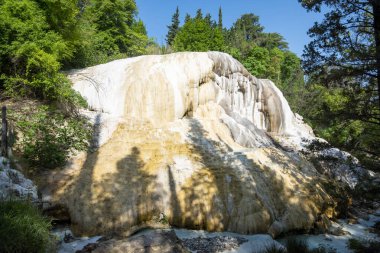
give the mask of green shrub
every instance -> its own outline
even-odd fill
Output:
[[[15,126],[19,141],[17,145],[17,148],[29,164],[34,167],[45,168],[50,169],[64,165],[71,152],[78,150],[86,150],[88,142],[91,135],[91,129],[86,120],[79,117],[72,116],[68,117],[53,108],[46,106],[37,106],[32,113],[28,114],[24,112],[18,113],[13,113],[15,121]]]
[[[51,245],[52,240],[50,236],[50,221],[43,217],[37,209],[30,203],[18,201],[8,201],[4,202],[0,202],[0,252],[8,253],[29,252],[27,253],[41,252],[45,253]]]

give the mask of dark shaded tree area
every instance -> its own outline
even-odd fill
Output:
[[[171,46],[173,43],[174,39],[176,36],[179,30],[179,26],[180,22],[179,17],[179,10],[178,5],[176,11],[173,15],[172,18],[172,24],[169,26],[168,27],[169,30],[167,36],[166,35],[166,40],[167,44]]]
[[[373,169],[380,169],[380,144],[380,102],[379,98],[380,74],[380,1],[376,0],[361,1],[357,0],[340,1],[336,0],[298,0],[303,6],[309,11],[319,12],[326,9],[326,13],[323,20],[319,23],[315,23],[308,33],[312,40],[305,48],[303,59],[303,65],[305,72],[308,76],[307,97],[303,113],[316,129],[318,134],[327,139],[334,145],[341,147],[359,157],[363,163]]]

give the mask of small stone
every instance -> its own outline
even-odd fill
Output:
[[[355,218],[349,218],[347,221],[348,224],[358,224],[358,220]]]

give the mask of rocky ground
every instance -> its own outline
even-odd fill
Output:
[[[354,218],[340,219],[332,223],[331,227],[327,233],[315,235],[306,234],[300,235],[291,235],[278,240],[282,243],[285,243],[287,239],[297,239],[305,241],[310,248],[316,248],[323,247],[331,252],[342,253],[353,253],[353,251],[347,247],[350,239],[355,239],[364,242],[376,241],[380,243],[379,230],[375,228],[380,221],[380,209],[370,214],[366,214],[362,213],[362,218]]]
[[[234,250],[239,248],[241,244],[247,242],[248,240],[244,238],[240,237],[224,236],[215,236],[217,237],[210,238],[206,237],[204,238],[200,237],[185,239],[183,241],[184,246],[194,252],[200,253],[217,252],[221,252],[227,250]]]
[[[262,252],[269,245],[273,245],[278,248],[284,248],[281,244],[275,241],[268,235],[242,235],[228,232],[212,233],[200,231],[181,229],[166,229],[164,230],[146,230],[139,233],[128,238],[120,239],[115,239],[105,240],[98,237],[86,238],[79,238],[67,241],[65,238],[64,234],[71,234],[68,230],[56,234],[61,236],[61,241],[58,252],[61,253],[82,253],[91,252],[95,253],[110,252],[151,252],[170,253],[185,252],[204,253],[223,252],[227,253],[240,252],[258,252]]]
[[[336,222],[332,222],[330,229],[326,233],[320,234],[305,234],[289,235],[274,241],[269,235],[244,235],[226,232],[220,232],[212,233],[200,230],[172,229],[152,229],[144,230],[130,237],[122,239],[108,239],[98,236],[90,238],[74,238],[68,229],[63,229],[55,231],[56,235],[60,238],[59,253],[82,253],[91,252],[95,253],[110,252],[159,252],[165,253],[182,252],[205,253],[256,253],[264,252],[266,248],[273,245],[278,248],[283,248],[287,240],[294,239],[305,241],[310,249],[324,247],[328,252],[345,253],[354,253],[348,246],[348,241],[353,238],[363,242],[376,241],[380,241],[380,209],[369,214],[365,214],[363,210],[358,210],[359,217],[336,220]]]

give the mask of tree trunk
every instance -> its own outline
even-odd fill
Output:
[[[371,2],[370,0],[373,9],[374,21],[374,33],[376,48],[376,60],[377,80],[377,86],[379,109],[380,111],[380,0],[372,0]]]
[[[8,132],[7,129],[6,111],[6,106],[3,106],[2,109],[2,129],[1,146],[1,155],[5,157],[7,157],[8,153],[7,133]]]

